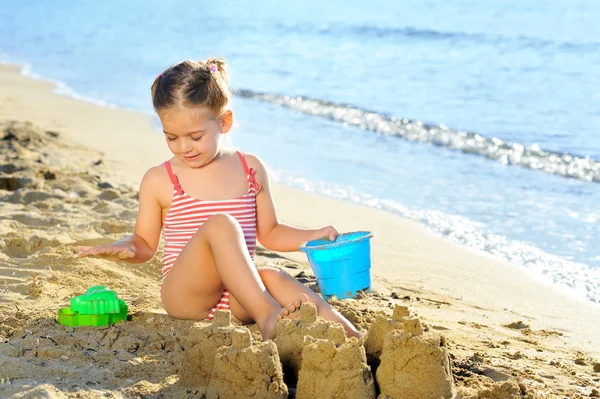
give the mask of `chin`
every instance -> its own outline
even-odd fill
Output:
[[[185,162],[188,166],[197,168],[200,167],[204,166],[207,162],[201,159],[197,159],[199,160],[185,160]]]

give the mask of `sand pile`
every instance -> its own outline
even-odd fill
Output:
[[[215,358],[218,349],[222,347],[228,347],[232,345],[232,335],[235,330],[231,323],[231,313],[223,311],[217,311],[211,324],[202,322],[196,323],[192,326],[187,335],[187,349],[185,353],[185,362],[180,373],[180,379],[185,385],[194,386],[208,386],[211,380],[213,374]]]
[[[317,317],[316,308],[312,303],[306,303],[301,306],[299,312],[298,319],[285,319],[280,321],[277,326],[277,337],[275,339],[284,368],[290,369],[296,376],[300,370],[301,366],[302,353],[305,341],[305,337],[309,336],[314,338],[327,339],[331,339],[337,344],[342,344],[345,340],[345,333],[341,325],[328,322],[322,319]]]
[[[137,206],[137,189],[120,183],[113,172],[123,166],[104,163],[102,154],[67,140],[61,132],[47,130],[25,122],[0,122],[0,397],[201,397],[231,388],[252,390],[258,396],[283,397],[286,389],[290,396],[307,397],[325,389],[354,395],[368,397],[381,394],[402,398],[405,381],[426,371],[433,379],[423,379],[437,388],[428,392],[446,398],[454,381],[459,398],[487,398],[548,397],[559,391],[563,397],[592,396],[597,390],[600,375],[593,370],[599,359],[561,349],[560,333],[529,328],[493,327],[459,319],[460,323],[432,322],[432,315],[471,315],[482,311],[464,306],[458,301],[391,286],[389,292],[372,291],[357,300],[329,301],[335,308],[369,334],[364,341],[346,340],[340,327],[317,318],[310,306],[303,306],[297,320],[283,320],[278,327],[279,336],[275,343],[262,344],[237,327],[225,324],[174,320],[161,309],[159,294],[161,253],[147,264],[135,265],[77,257],[77,245],[94,245],[117,241],[133,231]],[[129,306],[129,320],[109,327],[64,327],[55,322],[58,309],[93,285],[104,285],[117,291]],[[279,267],[312,286],[315,280],[306,266],[267,251],[258,250],[257,266]],[[254,338],[260,337],[255,326],[249,326]],[[421,317],[416,315],[400,304],[410,305]],[[436,330],[449,337],[446,341],[435,334]],[[233,379],[220,378],[226,369]]]
[[[307,335],[302,353],[302,362],[298,378],[296,398],[300,399],[320,397],[337,398],[376,398],[376,389],[370,366],[367,364],[365,352],[361,342],[354,337],[348,341],[338,344],[335,339],[316,339]]]
[[[387,335],[385,339],[379,366],[376,373],[377,382],[384,397],[397,398],[452,398],[456,395],[445,340],[435,334],[427,334],[423,336],[414,336],[401,330],[394,330]]]
[[[306,303],[301,306],[297,319],[285,319],[278,322],[276,347],[256,348],[266,343],[251,345],[250,332],[231,326],[229,312],[220,312],[217,320],[211,326],[197,325],[188,335],[188,349],[185,355],[186,362],[181,373],[183,382],[199,388],[209,386],[209,397],[230,397],[238,388],[248,392],[259,392],[255,381],[266,381],[263,386],[264,391],[256,397],[279,397],[285,386],[281,378],[282,362],[291,372],[291,376],[298,375],[296,397],[300,399],[317,397],[344,398],[375,398],[379,392],[384,397],[400,399],[411,398],[454,398],[455,393],[445,341],[438,335],[427,333],[424,337],[419,318],[410,316],[407,307],[396,307],[393,318],[389,320],[379,316],[380,322],[372,325],[368,335],[372,337],[381,335],[382,325],[393,326],[385,335],[384,344],[376,361],[378,390],[368,363],[363,339],[347,339],[341,326],[324,320],[317,316],[316,307],[311,303]],[[235,343],[236,334],[243,343]]]
[[[276,345],[273,341],[253,343],[251,333],[247,328],[234,326],[231,322],[231,313],[227,311],[217,311],[212,323],[199,322],[192,326],[187,335],[187,342],[183,365],[179,373],[181,383],[187,386],[203,388],[208,387],[207,392],[209,397],[232,397],[237,392],[239,397],[256,397],[273,398],[288,397],[287,387],[283,381],[283,375]]]
[[[378,366],[384,345],[384,341],[391,331],[396,330],[402,330],[415,336],[424,334],[420,318],[410,314],[408,307],[404,306],[395,306],[391,320],[383,315],[377,315],[375,319],[370,326],[366,339],[365,346],[367,355],[371,363]]]
[[[212,399],[233,397],[240,398],[256,398],[275,399],[288,397],[288,390],[283,380],[283,374],[276,345],[272,340],[253,344],[250,331],[245,328],[236,328],[232,334],[232,345],[228,347],[222,347],[217,352],[214,363],[213,375],[208,387],[208,398]]]
[[[520,384],[513,380],[509,380],[500,384],[499,382],[493,384],[488,388],[484,388],[474,395],[466,395],[462,397],[465,399],[518,399],[522,398],[527,399],[533,399],[539,397],[534,393],[528,393],[526,387],[522,384]]]

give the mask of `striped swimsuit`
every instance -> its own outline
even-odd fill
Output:
[[[260,189],[260,185],[255,179],[256,169],[249,168],[242,153],[237,151],[249,183],[249,188],[246,194],[236,198],[226,200],[208,201],[197,199],[190,196],[183,191],[176,176],[173,172],[169,161],[165,163],[170,179],[174,186],[172,203],[164,219],[163,233],[165,240],[165,246],[162,273],[162,281],[172,268],[180,252],[196,232],[208,218],[218,213],[227,213],[238,221],[242,229],[250,256],[253,258],[256,250],[256,196]],[[225,287],[220,300],[205,319],[212,320],[217,309],[229,309],[229,291]]]

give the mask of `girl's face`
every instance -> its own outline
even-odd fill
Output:
[[[175,156],[185,164],[191,167],[201,167],[211,162],[220,153],[220,138],[222,134],[226,134],[230,129],[232,124],[232,111],[227,111],[219,117],[214,112],[202,107],[174,107],[157,111],[162,124],[168,146]]]

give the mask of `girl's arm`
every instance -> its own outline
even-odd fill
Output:
[[[256,199],[257,207],[257,236],[258,240],[265,248],[280,252],[298,251],[302,243],[312,240],[326,237],[333,241],[337,238],[338,232],[333,226],[329,226],[318,229],[304,229],[281,223],[278,218],[276,209],[270,187],[270,181],[268,173],[262,161],[256,157],[251,155],[246,155],[249,165],[256,169],[256,180],[261,186],[261,190],[258,194]]]
[[[134,234],[122,240],[106,245],[95,247],[79,247],[80,252],[79,257],[93,256],[118,261],[125,261],[131,263],[141,263],[149,261],[154,255],[158,248],[162,226],[162,208],[157,195],[160,191],[160,170],[158,166],[149,170],[145,175],[142,181],[139,192],[139,207]]]

